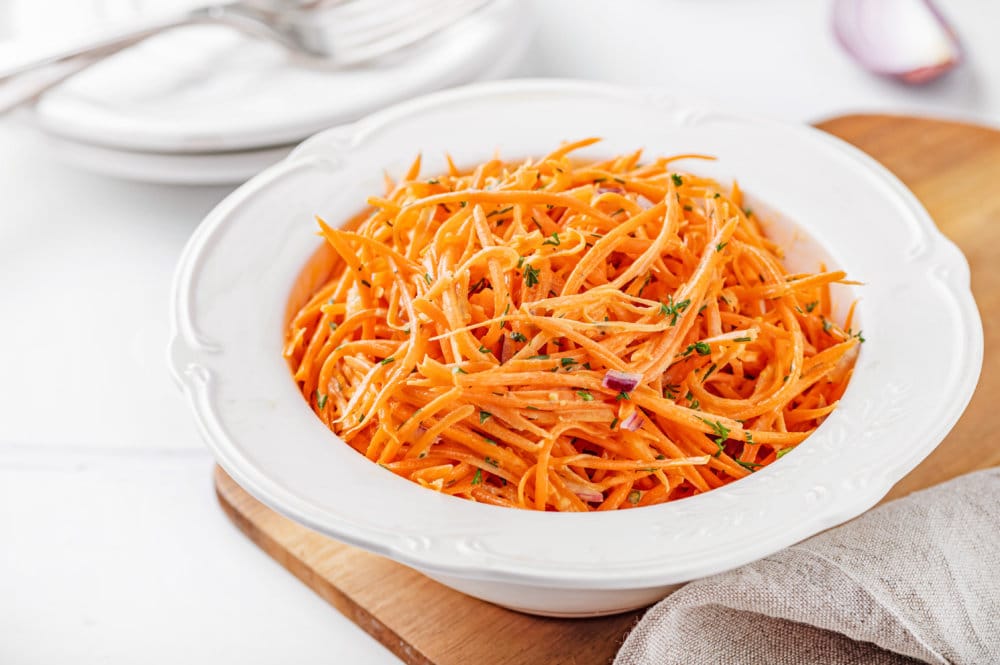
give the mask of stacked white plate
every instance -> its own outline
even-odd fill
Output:
[[[225,26],[198,25],[168,31],[93,66],[40,98],[29,117],[68,161],[98,172],[131,179],[178,184],[220,184],[240,182],[284,157],[299,140],[330,126],[351,122],[380,108],[429,91],[473,81],[502,78],[515,71],[526,49],[530,30],[520,21],[518,0],[498,0],[422,42],[360,68],[339,71],[303,65],[280,46],[245,36]]]

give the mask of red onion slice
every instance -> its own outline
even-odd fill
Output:
[[[592,502],[603,502],[604,498],[603,494],[596,490],[575,482],[564,479],[564,483],[568,489],[578,496],[582,500],[589,503]]]
[[[638,430],[642,427],[644,420],[642,416],[637,412],[634,412],[623,420],[620,426],[622,430],[625,430],[633,432]]]
[[[832,20],[835,36],[851,57],[868,70],[877,74],[892,77],[909,84],[922,84],[934,80],[959,64],[962,58],[962,50],[955,32],[930,0],[834,0]]]
[[[605,375],[602,381],[602,387],[619,392],[631,392],[638,386],[644,375],[637,373],[623,372],[616,370],[608,370]]]

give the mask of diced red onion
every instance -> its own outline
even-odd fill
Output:
[[[616,370],[608,370],[605,375],[602,381],[602,387],[619,392],[631,392],[636,388],[644,376],[638,373],[623,372]]]
[[[597,188],[597,193],[621,193],[622,189],[618,187],[605,186],[603,185]]]
[[[586,502],[602,502],[604,498],[603,494],[599,491],[571,481],[564,481],[566,487],[575,494],[582,500]]]
[[[909,84],[923,84],[937,78],[960,63],[962,56],[962,49],[955,32],[930,0],[834,0],[832,19],[835,36],[848,54],[863,67],[876,74],[892,77]]]
[[[637,412],[634,412],[623,420],[620,426],[621,429],[633,432],[638,430],[642,427],[644,420],[642,416]]]

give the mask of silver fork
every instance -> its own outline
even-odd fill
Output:
[[[102,59],[166,30],[182,26],[203,23],[224,24],[251,35],[277,42],[309,64],[337,68],[359,65],[412,44],[443,29],[488,4],[491,0],[343,0],[279,1],[244,0],[196,8],[179,15],[151,19],[120,32],[26,63],[0,70],[0,114],[31,101],[72,75]]]

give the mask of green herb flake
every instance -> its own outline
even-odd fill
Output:
[[[471,485],[478,485],[482,483],[482,470],[477,468],[472,480]]]
[[[819,303],[819,301],[813,301],[807,304],[806,305],[806,312],[811,313],[812,313]]]
[[[497,215],[502,215],[510,212],[513,210],[513,206],[511,206],[498,210],[497,210],[487,214],[487,217],[491,217]]]
[[[616,397],[616,401],[629,400],[630,402],[630,397],[627,392],[623,391],[620,391]]]
[[[702,356],[708,356],[711,352],[711,348],[709,344],[705,342],[698,342],[693,345],[694,349],[698,354]]]
[[[575,393],[584,401],[593,401],[593,396],[589,391],[579,390]]]
[[[437,185],[441,183],[440,182],[438,179],[432,179],[427,181],[427,184],[433,185]]]
[[[325,394],[319,394],[317,398],[317,407],[322,410],[325,406],[328,400],[328,396]]]
[[[530,356],[526,359],[531,360],[547,360],[551,357],[547,354],[538,354],[536,355]]]
[[[452,373],[455,374],[469,374],[464,369],[458,366],[452,368]]]
[[[539,283],[539,270],[530,265],[525,265],[523,272],[525,283],[529,288]]]
[[[364,421],[366,414],[361,414],[358,419],[358,422],[361,423]]]
[[[700,410],[700,404],[699,400],[696,399],[691,401],[690,408],[696,410]]]
[[[490,457],[486,456],[484,459],[485,463],[489,464],[494,467],[499,467],[499,461]]]
[[[335,322],[330,322],[329,324],[329,328],[331,332],[337,330],[338,326],[339,325]]]
[[[708,369],[702,378],[703,384],[709,377],[717,368],[717,366],[714,362]]]
[[[610,214],[613,217],[625,212],[625,208],[620,208]]]
[[[745,431],[745,441],[747,445],[756,445],[753,439],[753,437],[752,432],[748,431]]]
[[[628,493],[627,500],[633,505],[637,505],[641,499],[641,492],[638,490],[633,490]]]
[[[753,215],[753,213],[752,209],[748,207],[743,210],[746,216],[749,217]]]
[[[713,456],[718,457],[724,450],[724,445],[727,439],[729,438],[730,430],[724,426],[717,420],[713,421],[702,418],[701,420],[711,428],[713,433],[717,436],[713,437],[713,442],[717,445],[718,449]]]
[[[578,363],[572,358],[565,357],[560,359],[560,362],[563,367],[569,367]]]
[[[510,334],[511,339],[516,342],[525,342],[527,338],[521,333],[515,331]]]
[[[720,194],[716,192],[713,196],[714,199],[716,199],[720,198]]]
[[[479,349],[478,349],[480,353],[484,353],[485,354],[490,353],[490,351],[487,347],[483,346],[480,346]]]
[[[614,417],[609,426],[609,429],[614,430],[618,423],[619,423],[619,419],[616,415],[616,417]]]
[[[482,424],[493,415],[489,412],[481,410],[479,413],[479,420],[480,424]]]
[[[394,362],[395,358],[391,356],[380,361],[380,364],[384,366]]]
[[[613,180],[618,183],[623,185],[627,183],[626,182],[623,178],[619,177],[614,177]]]
[[[559,246],[561,243],[559,236],[557,232],[553,232],[550,238],[543,241],[543,245]]]
[[[429,273],[424,273],[424,278],[427,284],[430,285],[432,284],[432,279]]]
[[[832,324],[829,320],[824,317],[822,317],[822,325],[823,331],[828,333],[831,329],[832,328]]]
[[[496,441],[488,437],[484,436],[480,437],[487,443],[490,445],[496,446],[497,445]]]
[[[728,244],[728,242],[721,242],[716,245],[716,250],[717,252],[721,252]]]
[[[673,173],[675,174],[671,174],[671,179],[675,186],[679,187],[683,185],[683,179],[679,174]]]
[[[369,288],[371,288],[371,284],[366,280],[361,278],[360,283],[363,285]]]
[[[675,303],[672,295],[668,295],[667,303],[660,303],[660,314],[664,316],[671,316],[670,326],[675,326],[681,313],[689,307],[691,302],[689,298]]]
[[[787,448],[784,448],[777,451],[776,455],[776,459],[779,459],[793,450],[792,446]]]
[[[684,205],[683,208],[683,210],[688,211],[693,211],[693,207],[689,205]]]
[[[734,341],[739,342],[751,342],[753,338],[749,337],[739,337],[734,339]]]
[[[743,461],[736,459],[738,460],[734,460],[737,464],[749,471],[754,472],[758,468],[762,466],[762,465],[758,463],[748,462]]]

